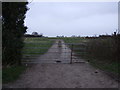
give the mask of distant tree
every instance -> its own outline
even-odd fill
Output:
[[[44,37],[43,34],[33,33],[31,34],[24,34],[25,37]]]
[[[3,2],[2,5],[2,30],[3,28],[2,35],[2,40],[3,38],[2,47],[2,64],[5,66],[9,64],[9,65],[18,64],[20,65],[21,63],[21,59],[22,55],[21,51],[23,47],[24,43],[23,42],[23,38],[24,34],[26,31],[27,27],[24,26],[24,21],[26,12],[28,9],[26,5],[29,3],[27,2]]]
[[[32,32],[32,35],[37,36],[38,36],[38,33],[36,32]]]

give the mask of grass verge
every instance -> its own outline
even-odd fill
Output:
[[[18,77],[19,79],[20,74],[24,72],[26,68],[25,66],[10,66],[12,67],[4,68],[2,71],[2,82],[3,84],[6,83],[15,81]]]

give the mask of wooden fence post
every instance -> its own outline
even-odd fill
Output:
[[[70,64],[72,64],[72,57],[73,47],[73,43],[71,46],[71,57]]]

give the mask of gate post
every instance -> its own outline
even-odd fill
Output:
[[[71,46],[71,57],[70,64],[72,64],[72,57],[73,47],[73,43]]]

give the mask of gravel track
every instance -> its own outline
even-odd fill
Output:
[[[30,67],[28,67],[26,71],[21,75],[19,79],[12,83],[7,84],[3,85],[3,87],[14,88],[118,88],[118,82],[114,80],[99,70],[97,70],[88,63],[81,59],[78,61],[83,63],[78,63],[68,64],[70,63],[70,59],[71,51],[64,43],[62,40],[62,47],[58,47],[58,40],[55,41],[57,42],[53,44],[53,46],[49,49],[47,53],[41,56],[32,62],[35,63]],[[57,61],[61,61],[61,63],[56,63],[56,59]],[[99,73],[94,73],[97,71]],[[74,59],[73,62],[76,62]]]

